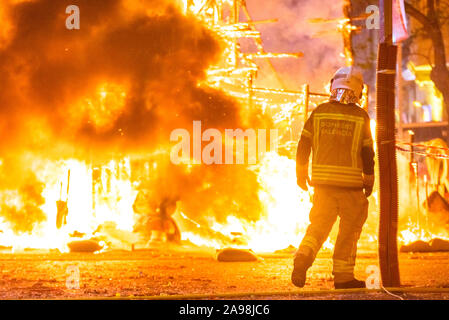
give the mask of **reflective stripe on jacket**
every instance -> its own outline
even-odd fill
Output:
[[[370,128],[370,120],[366,111],[354,104],[343,104],[333,101],[319,105],[312,113],[306,122],[301,135],[301,140],[310,140],[310,144],[304,142],[302,151],[298,145],[298,166],[307,165],[311,147],[312,150],[312,185],[327,185],[363,188],[363,178],[362,173],[372,174],[374,170],[373,151],[373,143]],[[362,149],[367,149],[371,159],[365,160],[362,156]]]

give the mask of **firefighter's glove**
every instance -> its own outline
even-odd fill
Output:
[[[364,174],[363,176],[364,192],[366,196],[367,197],[368,197],[372,194],[374,182],[374,175],[368,175]]]
[[[308,190],[307,182],[308,183],[310,184],[310,180],[308,176],[308,165],[304,165],[306,166],[298,166],[297,171],[297,183],[300,188],[305,191],[309,191]]]

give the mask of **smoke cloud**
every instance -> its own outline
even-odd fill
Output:
[[[319,92],[324,92],[324,87],[330,80],[334,72],[345,64],[344,58],[339,55],[343,52],[343,42],[341,34],[336,30],[337,22],[321,23],[310,23],[309,19],[320,18],[324,20],[339,19],[343,17],[343,1],[285,0],[265,0],[261,6],[259,0],[247,0],[248,10],[253,20],[278,19],[276,23],[261,24],[256,26],[261,33],[265,51],[270,52],[303,52],[304,56],[298,59],[294,58],[272,59],[273,64],[281,76],[288,89],[298,90],[302,84],[308,83],[312,91]],[[269,67],[261,60],[262,68],[258,78],[258,85],[280,86]],[[246,45],[245,50],[254,50],[254,46]]]
[[[17,190],[25,205],[18,207],[2,205],[0,216],[9,221],[15,232],[29,232],[46,217],[39,208],[44,202],[41,196],[45,181],[38,181],[35,176],[26,174],[32,168],[32,157],[17,163],[24,153],[37,154],[50,160],[77,158],[91,163],[126,155],[150,154],[154,151],[168,149],[170,133],[175,128],[192,128],[192,120],[201,120],[203,128],[243,128],[238,104],[222,92],[199,84],[205,79],[205,70],[221,56],[221,42],[194,17],[185,17],[170,1],[150,0],[110,0],[106,1],[84,0],[46,0],[24,1],[9,0],[0,4],[0,15],[8,32],[0,32],[0,135],[0,157],[4,159],[0,174],[9,177],[2,184],[2,190]],[[152,188],[155,203],[173,195],[183,198],[186,213],[195,218],[213,214],[222,220],[231,211],[253,220],[259,215],[257,197],[257,176],[245,167],[195,167],[189,173],[183,168],[166,165],[158,168],[158,177],[150,179],[147,187]],[[80,30],[67,30],[65,21],[68,16],[65,12],[67,5],[77,5],[80,10]],[[14,165],[14,172],[8,169]]]
[[[191,126],[192,120],[202,120],[204,125],[219,128],[238,123],[237,106],[232,100],[217,90],[199,87],[198,83],[205,78],[205,69],[220,55],[220,44],[209,31],[194,19],[185,17],[167,1],[96,1],[90,0],[68,1],[39,0],[22,2],[10,1],[2,5],[11,26],[11,32],[0,51],[0,117],[2,121],[0,127],[2,150],[21,149],[37,150],[72,156],[86,150],[110,152],[142,151],[167,142],[170,131],[174,128]],[[66,15],[65,10],[70,3],[80,7],[81,30],[67,30],[65,24]]]

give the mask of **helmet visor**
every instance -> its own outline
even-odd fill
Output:
[[[356,104],[359,103],[359,99],[355,94],[353,90],[342,88],[338,88],[331,91],[330,101],[336,101],[344,104],[348,104],[352,103]]]

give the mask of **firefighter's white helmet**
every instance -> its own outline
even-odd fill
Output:
[[[362,95],[363,88],[364,86],[362,73],[356,69],[352,67],[343,67],[338,70],[334,75],[331,81],[331,92],[336,89],[348,89],[353,91],[355,96],[360,99]]]

